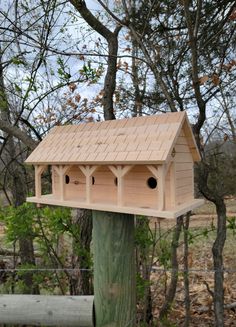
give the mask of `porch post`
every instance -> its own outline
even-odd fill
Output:
[[[86,179],[86,201],[88,204],[91,203],[91,196],[92,178],[92,174],[97,170],[98,166],[94,166],[90,167],[89,165],[84,166],[80,165],[79,167],[84,175],[85,175]]]
[[[40,198],[42,194],[41,177],[42,173],[44,172],[47,167],[47,165],[35,165],[35,194],[36,198]]]

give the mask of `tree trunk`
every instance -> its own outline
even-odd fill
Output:
[[[73,268],[79,268],[79,273],[75,276],[73,275],[71,279],[70,284],[71,295],[93,295],[93,284],[91,268],[91,255],[90,246],[92,238],[92,211],[83,209],[77,209],[75,218],[73,223],[76,225],[78,232],[78,237],[75,236],[73,239],[73,256],[72,261]]]
[[[208,178],[214,167],[210,166],[203,162],[202,165],[198,165],[198,174],[199,188],[202,194],[210,201],[214,203],[216,207],[217,217],[217,233],[215,241],[213,245],[212,250],[214,266],[214,294],[213,298],[214,302],[215,324],[216,327],[224,326],[224,287],[223,283],[224,279],[223,254],[224,244],[225,244],[227,227],[226,226],[226,208],[223,195],[216,194],[220,190],[213,190],[209,189],[208,184]]]
[[[144,323],[150,324],[153,318],[152,311],[152,302],[151,285],[150,278],[151,272],[151,268],[153,261],[153,257],[149,255],[154,250],[150,247],[155,245],[155,241],[150,245],[149,224],[149,217],[136,217],[136,231],[137,235],[140,235],[140,242],[138,237],[136,237],[136,258],[137,256],[136,263],[137,271],[140,275],[144,283],[144,290],[142,298],[138,301],[139,311],[138,320]]]
[[[26,265],[35,266],[35,260],[33,244],[33,238],[29,236],[26,240],[26,238],[20,238],[19,241],[19,252],[21,263],[22,265]],[[38,285],[34,283],[33,274],[32,272],[25,272],[21,277],[24,283],[22,293],[25,294],[39,294],[39,289]],[[31,226],[29,226],[29,229],[31,229]]]
[[[223,199],[218,199],[215,203],[216,207],[218,220],[217,221],[217,236],[213,245],[212,251],[213,255],[214,267],[215,272],[214,277],[215,284],[214,285],[214,301],[215,323],[216,327],[224,327],[224,284],[223,286],[224,278],[223,255],[223,251],[226,238],[226,207]]]
[[[135,326],[136,315],[135,282],[134,242],[134,216],[128,214],[112,213],[97,211],[93,211],[93,240],[94,262],[94,279],[96,327],[130,327]]]
[[[5,146],[4,150],[3,161],[5,165],[5,173],[7,176],[6,180],[8,181],[7,187],[11,192],[13,205],[17,207],[23,204],[26,200],[26,189],[25,174],[24,169],[21,162],[16,161],[21,159],[20,155],[16,156],[18,150],[19,153],[19,145],[15,141],[12,135],[8,135],[4,132],[5,140]],[[19,253],[21,261],[21,264],[35,265],[34,251],[33,247],[32,230],[32,226],[29,226],[28,231],[29,233],[27,239],[19,237]],[[1,106],[0,110],[1,119],[7,123],[11,125],[10,114],[10,110],[7,96],[4,83],[2,63],[1,60],[1,54],[0,56],[0,100]],[[22,278],[24,282],[24,286],[23,293],[27,293],[38,294],[39,290],[37,285],[33,285],[33,273],[22,274]]]
[[[160,311],[159,317],[161,321],[162,320],[165,321],[170,310],[175,296],[178,279],[178,264],[177,251],[179,244],[179,239],[181,232],[183,217],[184,216],[181,216],[177,218],[176,226],[174,232],[171,245],[171,280],[164,303]]]
[[[89,25],[98,33],[105,38],[108,44],[108,54],[107,69],[104,82],[103,97],[102,102],[103,100],[103,108],[104,116],[105,120],[111,120],[115,119],[114,108],[113,104],[114,104],[113,98],[116,86],[117,59],[118,47],[118,34],[121,29],[120,25],[115,28],[114,32],[108,29],[106,25],[103,25],[99,19],[95,17],[92,13],[87,7],[85,1],[80,0],[76,1],[74,0],[70,0],[71,4],[77,9],[80,14]]]
[[[117,58],[118,46],[118,36],[114,33],[108,40],[108,49],[109,53],[108,62],[108,66],[105,78],[104,85],[103,106],[104,116],[105,120],[114,120],[115,118],[113,103],[113,96],[115,91],[116,85]]]

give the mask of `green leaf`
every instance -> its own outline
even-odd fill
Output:
[[[20,57],[12,57],[11,59],[11,63],[18,66],[21,65],[25,65],[25,64],[24,60],[19,58]]]
[[[15,90],[19,93],[23,92],[22,91],[21,87],[15,83],[14,84]]]

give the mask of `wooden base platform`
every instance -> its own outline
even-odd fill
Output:
[[[96,210],[103,211],[118,212],[122,213],[123,212],[130,214],[149,216],[163,218],[176,218],[183,214],[184,214],[204,204],[204,199],[194,199],[188,202],[183,205],[176,206],[174,210],[168,210],[160,211],[156,209],[152,208],[132,207],[126,206],[108,205],[107,203],[101,204],[103,203],[90,203],[82,202],[67,200],[61,200],[56,198],[51,194],[49,195],[43,195],[40,197],[28,197],[26,202],[30,202],[40,204],[52,205],[61,206],[65,206],[73,208],[80,208]]]

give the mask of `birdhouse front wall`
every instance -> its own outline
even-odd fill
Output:
[[[124,176],[123,183],[123,196],[122,205],[130,207],[152,208],[154,209],[158,208],[159,189],[159,181],[150,171],[145,165],[133,166],[128,173]],[[90,177],[91,181],[91,203],[96,203],[112,205],[117,205],[118,193],[118,186],[119,182],[117,177],[112,172],[108,166],[99,166]],[[71,201],[86,202],[86,178],[79,167],[75,165],[68,169],[63,178],[64,190],[64,201]],[[61,199],[60,177],[52,166],[54,198]],[[168,193],[165,198],[169,198]]]
[[[138,206],[144,208],[153,208],[153,209],[158,207],[159,189],[158,180],[150,171],[144,164],[140,166],[136,166],[131,169],[125,177],[124,188],[124,205],[133,207]],[[155,180],[157,184],[155,186]]]
[[[99,166],[92,176],[91,200],[92,202],[99,203],[106,203],[112,205],[116,205],[117,203],[117,183],[118,185],[117,178],[113,174],[108,167],[104,166]]]
[[[64,197],[65,201],[70,199],[75,201],[79,199],[81,202],[85,201],[86,195],[86,178],[85,176],[79,168],[78,166],[71,166],[65,174],[63,178],[64,188]],[[60,180],[58,175],[53,168],[54,176],[54,185],[53,189],[55,190],[55,194],[54,192],[56,198],[60,198]]]

